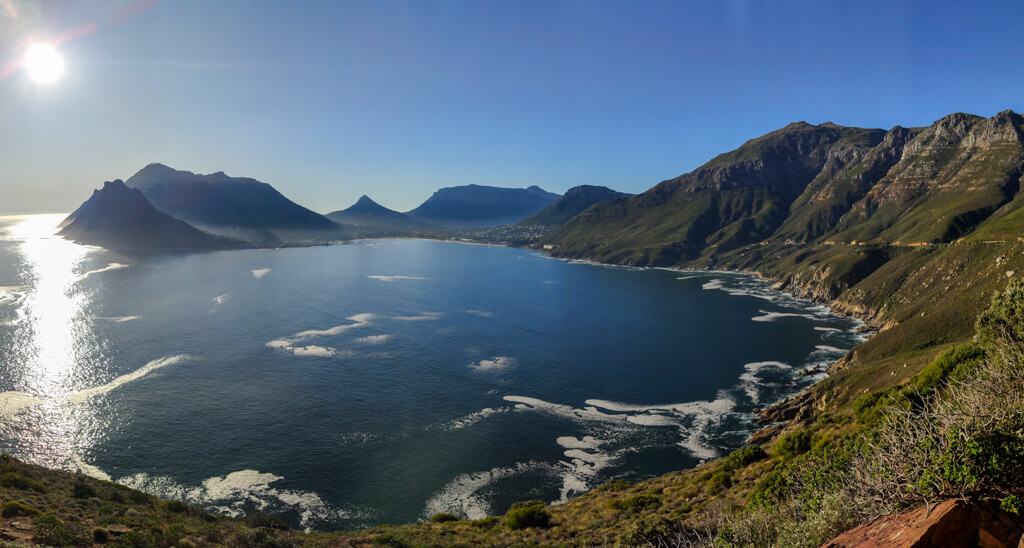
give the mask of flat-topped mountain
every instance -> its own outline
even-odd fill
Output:
[[[471,185],[441,188],[437,191],[420,206],[406,213],[411,217],[424,223],[465,228],[496,226],[516,223],[525,218],[538,212],[560,196],[531,185],[524,189],[494,187],[471,184]]]
[[[521,221],[521,225],[559,226],[565,223],[575,216],[581,213],[597,203],[630,197],[631,194],[619,192],[603,186],[585,185],[580,185],[570,189],[562,196],[537,213]]]
[[[138,189],[160,210],[203,229],[263,243],[271,243],[277,240],[303,239],[317,233],[339,231],[338,225],[320,214],[292,202],[270,185],[251,178],[229,176],[221,172],[203,175],[174,169],[155,162],[145,167],[126,181],[127,186]]]
[[[421,227],[421,223],[403,213],[381,206],[364,194],[356,203],[345,209],[329,213],[325,216],[332,221],[366,230],[391,231],[406,231]]]
[[[107,182],[63,222],[59,235],[80,243],[122,250],[195,250],[245,247],[243,242],[209,234],[154,208],[140,190],[128,188],[121,180]]]

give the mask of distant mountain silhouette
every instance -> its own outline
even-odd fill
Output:
[[[158,209],[205,230],[265,243],[281,240],[301,239],[316,233],[339,231],[340,227],[324,216],[299,205],[286,198],[270,185],[251,178],[231,177],[221,172],[204,175],[174,169],[155,162],[145,167],[126,181],[127,186],[139,189]]]
[[[247,247],[244,242],[206,233],[155,208],[138,189],[130,189],[120,180],[107,182],[61,224],[62,228],[59,235],[80,243],[122,250],[190,250],[236,248]]]
[[[534,215],[523,220],[518,224],[525,225],[558,226],[566,223],[573,217],[586,210],[595,204],[606,201],[629,197],[631,194],[619,192],[603,186],[581,185],[569,189],[565,194]]]
[[[378,204],[364,194],[355,204],[343,210],[328,213],[326,217],[333,221],[358,228],[362,231],[370,230],[375,232],[403,232],[422,227],[421,223],[405,214],[387,208]]]
[[[534,185],[525,189],[491,187],[472,184],[463,186],[441,188],[421,205],[406,214],[417,220],[434,225],[468,228],[495,226],[515,223],[538,212],[560,196],[547,192]]]

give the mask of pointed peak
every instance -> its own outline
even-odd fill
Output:
[[[357,201],[354,205],[379,205],[373,200],[368,196],[364,194]]]

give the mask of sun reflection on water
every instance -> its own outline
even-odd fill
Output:
[[[0,435],[16,454],[42,464],[67,467],[75,462],[94,442],[100,430],[97,416],[90,402],[72,401],[69,396],[96,383],[97,366],[101,360],[92,321],[87,312],[91,295],[83,285],[79,274],[93,250],[55,236],[63,215],[34,215],[0,219],[8,224],[1,237],[15,244],[15,256],[2,259],[18,261],[21,295],[13,322],[11,342],[3,362],[9,392],[2,393],[9,401],[31,403],[20,407],[8,403],[7,415],[3,417]]]

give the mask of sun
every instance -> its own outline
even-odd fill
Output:
[[[46,43],[36,43],[27,50],[24,57],[23,65],[30,79],[38,83],[45,84],[55,82],[64,72],[64,61],[53,45]]]

